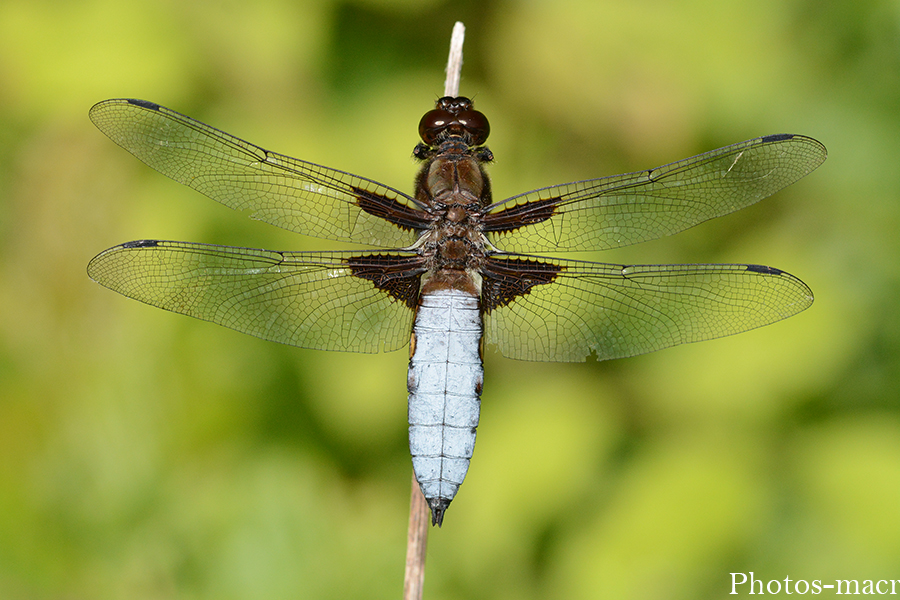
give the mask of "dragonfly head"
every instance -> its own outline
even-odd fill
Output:
[[[419,122],[419,134],[424,143],[431,147],[448,136],[452,135],[464,137],[470,146],[479,146],[485,143],[490,131],[490,127],[486,116],[482,113],[473,109],[473,104],[471,100],[465,97],[451,97],[447,96],[439,99],[436,103],[436,108],[426,113]]]

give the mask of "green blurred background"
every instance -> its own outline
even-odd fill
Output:
[[[335,247],[247,219],[148,169],[93,128],[86,110],[102,98],[135,97],[155,101],[271,149],[411,189],[417,120],[441,94],[451,25],[461,19],[468,26],[462,89],[491,120],[494,194],[500,198],[545,185],[646,168],[759,135],[784,132],[812,135],[829,147],[829,160],[808,178],[758,205],[667,239],[583,258],[616,262],[752,262],[776,266],[802,277],[818,296],[813,308],[787,321],[745,334],[610,363],[524,364],[487,352],[482,420],[472,469],[441,530],[431,531],[425,588],[426,599],[724,598],[733,572],[751,572],[760,579],[900,579],[900,336],[898,262],[900,205],[900,4],[894,0],[487,1],[360,0],[356,1],[160,2],[5,0],[0,6],[0,599],[156,599],[399,598],[401,594],[410,473],[406,436],[405,351],[380,356],[326,353],[279,346],[127,300],[88,281],[84,266],[99,251],[127,240],[155,238],[297,250]]]

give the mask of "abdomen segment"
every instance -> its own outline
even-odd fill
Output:
[[[438,290],[422,297],[413,332],[414,344],[408,372],[410,448],[416,477],[432,512],[433,524],[441,524],[444,512],[465,478],[474,447],[483,380],[483,367],[479,349],[483,331],[477,298],[459,290]]]

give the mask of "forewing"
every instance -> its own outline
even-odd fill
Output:
[[[114,99],[97,103],[90,111],[91,120],[107,136],[152,168],[233,209],[251,211],[251,217],[304,235],[383,247],[407,247],[417,239],[416,227],[422,228],[421,216],[410,197],[397,190],[358,176],[271,152],[159,105],[140,100]]]
[[[684,343],[701,341],[738,333],[772,323],[798,313],[812,304],[812,291],[798,278],[777,269],[756,265],[724,264],[648,265],[619,265],[511,255],[490,258],[484,268],[483,297],[486,342],[495,345],[504,356],[515,359],[542,361],[584,361],[590,354],[601,360],[633,356]]]
[[[282,252],[179,242],[145,240],[116,246],[96,256],[88,266],[88,275],[100,284],[126,296],[160,308],[212,322],[264,339],[305,348],[373,353],[401,348],[409,339],[418,284],[416,272],[419,257],[408,253]]]
[[[819,166],[827,158],[824,146],[814,139],[799,135],[779,134],[749,140],[650,170],[542,188],[497,203],[483,221],[492,243],[506,252],[559,251],[588,251],[609,249],[650,240],[673,234],[705,221],[749,206],[798,180]]]

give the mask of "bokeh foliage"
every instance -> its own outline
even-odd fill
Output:
[[[96,131],[85,116],[94,101],[121,96],[153,100],[269,148],[406,188],[412,184],[417,120],[442,91],[447,42],[455,19],[469,27],[462,89],[492,121],[493,185],[498,198],[549,184],[650,167],[758,135],[782,132],[809,134],[827,144],[831,158],[813,175],[762,204],[664,240],[582,258],[615,262],[749,262],[773,265],[804,278],[818,296],[811,310],[782,323],[743,335],[615,362],[558,365],[519,363],[488,352],[482,423],[472,469],[442,528],[430,538],[426,585],[427,598],[719,598],[728,592],[731,571],[768,579],[896,579],[900,570],[900,252],[900,5],[890,0],[588,1],[423,2],[405,0],[122,3],[110,1],[5,0],[0,15],[0,598],[90,598],[398,598],[401,590],[410,465],[406,446],[405,353],[356,356],[282,347],[128,301],[89,282],[83,269],[93,254],[125,240],[157,238],[296,250],[337,247],[252,222],[147,169]]]

